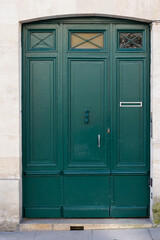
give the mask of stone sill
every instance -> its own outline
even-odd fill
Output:
[[[149,228],[154,227],[150,219],[148,218],[133,218],[135,219],[129,218],[125,218],[121,219],[23,219],[20,224],[19,230],[22,231],[44,231],[65,230],[72,230],[69,228],[74,227],[79,227],[84,229],[82,230],[89,230],[110,229],[123,229],[144,228]]]

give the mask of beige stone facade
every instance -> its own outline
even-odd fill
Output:
[[[21,205],[22,201],[21,186],[22,168],[21,147],[22,143],[21,134],[22,131],[21,126],[21,27],[22,23],[36,20],[72,16],[101,16],[121,18],[141,21],[151,23],[151,110],[153,118],[153,137],[151,140],[151,175],[153,178],[153,189],[150,190],[154,198],[160,198],[160,42],[160,0],[107,0],[103,0],[99,1],[95,0],[33,0],[0,0],[0,228],[6,228],[15,229],[18,225],[21,218]]]

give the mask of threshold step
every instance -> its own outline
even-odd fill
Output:
[[[65,230],[89,230],[110,229],[121,229],[142,228],[149,228],[153,227],[153,225],[150,218],[125,218],[117,219],[119,218],[113,219],[95,219],[91,218],[93,219],[23,219],[20,224],[20,231],[44,231]]]

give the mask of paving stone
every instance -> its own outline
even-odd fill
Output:
[[[26,232],[28,231],[10,232],[0,232],[0,240],[160,240],[160,228],[152,228],[150,229],[130,229],[108,230],[96,230],[90,231],[92,230],[76,231],[37,231],[39,232],[32,231]]]
[[[93,230],[93,240],[152,240],[150,234],[147,229],[123,229],[119,230]]]
[[[36,233],[37,232],[0,232],[0,240],[34,240]]]
[[[44,232],[37,232],[36,236],[34,240],[83,240],[81,239],[86,240],[92,240],[92,233],[89,229],[89,231],[85,230],[87,231],[52,231],[46,232],[48,231]]]
[[[151,228],[149,229],[148,229],[153,239],[160,240],[160,228]]]

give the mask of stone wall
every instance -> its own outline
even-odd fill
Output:
[[[51,18],[55,17],[87,15],[98,16],[106,16],[131,19],[149,22],[152,22],[152,28],[151,32],[152,36],[151,49],[151,110],[153,114],[153,138],[151,144],[151,170],[153,178],[153,187],[152,192],[155,199],[160,199],[160,111],[160,46],[159,42],[160,36],[160,11],[160,0],[122,0],[113,0],[109,1],[103,0],[99,1],[95,0],[12,0],[0,0],[0,228],[7,229],[16,229],[21,218],[21,204],[22,200],[21,189],[21,105],[21,23],[28,21]]]
[[[151,175],[153,179],[153,189],[150,191],[154,194],[151,200],[151,208],[152,208],[152,204],[154,204],[158,203],[158,207],[160,210],[160,64],[160,47],[159,43],[160,35],[160,22],[155,22],[153,23],[152,24],[152,28],[151,32],[152,36],[151,47],[151,109],[153,121],[153,127],[151,143]],[[152,214],[152,209],[151,210],[151,216]],[[159,214],[160,216],[160,211]]]

